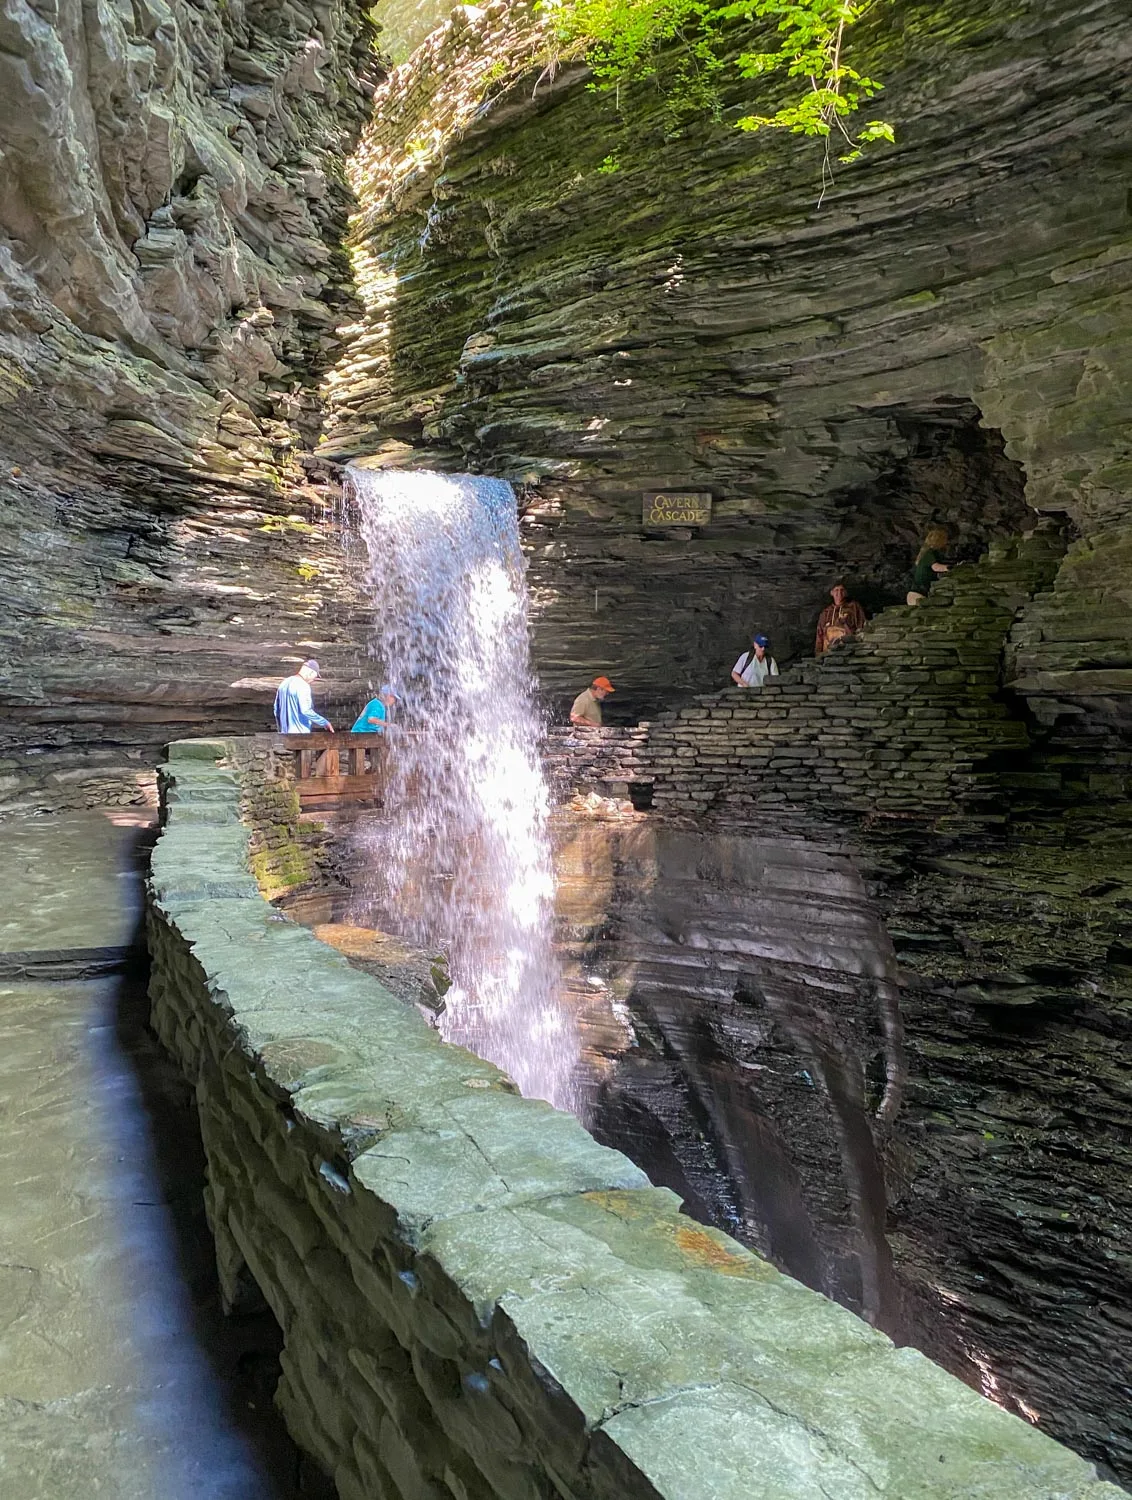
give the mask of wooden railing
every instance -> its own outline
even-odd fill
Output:
[[[338,733],[320,732],[307,735],[293,734],[279,737],[295,753],[297,787],[302,810],[332,810],[348,806],[380,805],[384,796],[388,747],[384,735],[364,733]]]

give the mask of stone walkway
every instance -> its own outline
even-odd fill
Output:
[[[141,863],[150,832],[124,811],[8,821],[0,825],[0,865],[6,880],[0,927],[0,1494],[7,1500],[70,1500],[79,1495],[134,1500],[282,1500],[296,1493],[296,1456],[270,1404],[275,1375],[270,1324],[225,1322],[219,1314],[200,1195],[200,1150],[186,1089],[147,1033],[144,967],[130,954],[139,929]]]

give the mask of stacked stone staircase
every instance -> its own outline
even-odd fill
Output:
[[[1004,645],[1018,611],[1039,590],[1050,587],[1064,549],[1057,532],[1040,530],[1027,537],[994,544],[983,558],[943,576],[921,606],[887,609],[858,636],[755,691],[735,689],[708,696],[653,723],[640,756],[639,777],[654,780],[654,805],[662,811],[694,813],[722,810],[788,818],[792,812],[898,816],[937,815],[981,789],[977,768],[991,757],[1027,750],[1030,738],[1024,714],[1002,691]]]

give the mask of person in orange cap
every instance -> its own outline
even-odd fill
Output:
[[[607,676],[597,676],[593,681],[590,687],[582,691],[574,701],[569,715],[571,724],[590,727],[600,727],[602,723],[601,701],[616,690]]]

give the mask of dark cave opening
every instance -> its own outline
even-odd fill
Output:
[[[993,541],[1019,534],[1033,527],[1037,515],[1027,502],[1025,471],[1007,455],[1002,432],[982,425],[981,413],[973,402],[956,398],[925,408],[896,407],[888,414],[905,454],[868,484],[851,489],[836,501],[840,522],[832,550],[843,566],[844,582],[871,617],[884,608],[904,602],[913,561],[929,527],[942,526],[949,532],[948,561],[976,561]]]
[[[796,528],[782,528],[769,513],[720,514],[687,535],[649,539],[647,555],[633,550],[643,542],[619,535],[620,559],[595,561],[595,539],[608,534],[609,520],[593,521],[584,487],[560,509],[524,523],[532,590],[549,601],[533,610],[534,654],[551,718],[561,722],[589,670],[610,672],[618,694],[606,705],[607,723],[623,726],[685,704],[698,694],[729,686],[730,668],[756,630],[770,636],[772,654],[783,669],[814,654],[816,625],[834,583],[842,581],[870,618],[906,599],[914,563],[929,527],[942,526],[948,534],[947,559],[952,564],[977,560],[991,544],[1031,531],[1040,518],[1027,500],[1025,471],[1007,452],[1002,432],[983,425],[980,408],[966,397],[943,397],[927,405],[901,405],[869,414],[867,459],[873,476],[849,488],[808,495]],[[840,459],[861,456],[862,434],[831,418],[827,426]],[[713,487],[717,502],[745,493],[721,482]]]

